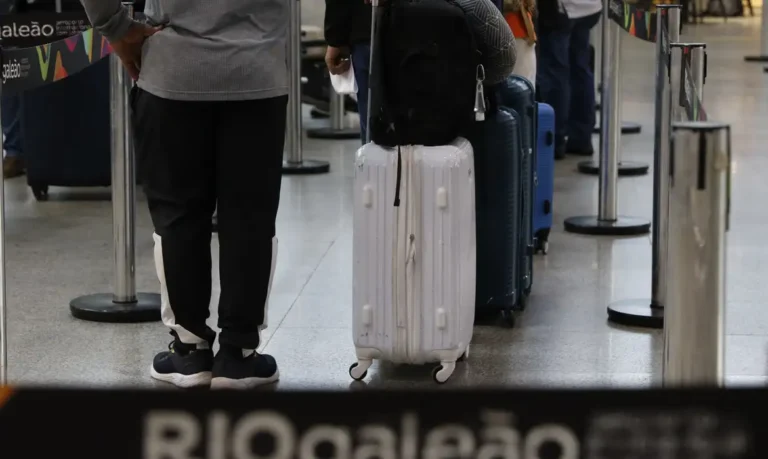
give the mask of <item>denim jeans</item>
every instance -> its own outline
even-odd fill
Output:
[[[595,107],[594,74],[590,67],[589,32],[597,23],[601,14],[597,13],[586,17],[561,21],[555,26],[541,24],[538,35],[539,41],[539,50],[537,76],[541,100],[554,108],[556,120],[556,143],[561,146],[567,140],[568,149],[582,150],[590,148],[593,129],[595,125]]]
[[[23,146],[21,128],[21,95],[3,95],[0,101],[0,105],[2,120],[2,130],[4,138],[3,148],[7,157],[21,157]]]
[[[358,111],[360,118],[361,137],[363,144],[366,142],[368,115],[368,84],[370,64],[370,45],[365,44],[354,45],[351,50],[351,59],[357,85],[358,89],[357,94]]]

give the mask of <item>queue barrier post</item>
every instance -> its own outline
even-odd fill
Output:
[[[618,173],[619,176],[638,176],[647,174],[649,169],[649,165],[641,162],[631,161],[624,161],[620,159]],[[598,49],[602,49],[602,34],[598,32],[602,27],[602,18],[597,26],[590,31],[590,41],[592,49],[594,53],[593,65],[593,69],[602,68],[602,60],[601,53],[594,52]],[[578,172],[589,175],[599,175],[599,160],[591,159],[590,160],[580,161],[577,165]],[[641,125],[637,123],[621,121],[621,134],[637,134],[641,133],[642,129]],[[598,78],[595,78],[595,89],[597,93],[601,92],[602,85]],[[592,132],[599,135],[601,131],[601,124],[596,124]],[[601,113],[601,101],[595,104],[596,111]]]
[[[762,11],[761,16],[760,50],[760,55],[755,55],[745,56],[745,61],[750,62],[761,62],[763,63],[768,62],[768,9],[765,4],[761,8]],[[764,70],[768,73],[768,66]]]
[[[691,121],[699,119],[702,113],[703,88],[706,78],[706,43],[671,43],[671,63],[670,70],[673,76],[671,80],[672,88],[672,121]]]
[[[290,16],[287,45],[289,92],[289,97],[287,109],[286,132],[285,157],[282,168],[282,173],[288,175],[302,175],[326,173],[331,169],[328,162],[303,158],[302,137],[302,113],[301,90],[302,81],[301,74],[301,0],[289,0]]]
[[[594,216],[579,216],[566,219],[564,225],[566,231],[578,234],[593,235],[632,236],[647,234],[650,229],[650,222],[642,218],[618,216],[618,166],[621,146],[620,129],[621,124],[620,113],[621,82],[620,77],[620,58],[619,54],[622,30],[609,17],[610,2],[605,0],[602,14],[601,81],[601,121],[602,129],[600,135],[600,169],[598,195],[598,214]]]
[[[345,106],[346,96],[338,93],[331,87],[330,104],[330,126],[312,129],[307,129],[307,136],[311,138],[339,140],[344,139],[360,139],[360,128],[348,127],[347,115]]]
[[[112,142],[112,194],[113,216],[114,272],[113,293],[99,293],[76,298],[70,302],[71,315],[79,319],[98,322],[117,323],[130,323],[159,321],[161,300],[159,293],[137,293],[135,275],[135,224],[136,186],[135,163],[129,101],[132,84],[130,76],[115,53],[109,55],[110,63],[110,83]],[[133,18],[133,4],[127,3],[129,14]]]
[[[667,263],[666,256],[668,244],[668,175],[669,153],[671,145],[672,97],[670,58],[673,46],[680,38],[682,5],[677,4],[657,5],[656,75],[655,90],[655,118],[653,192],[652,244],[652,274],[650,299],[631,299],[614,302],[607,307],[609,321],[622,325],[661,329],[663,326],[667,276]]]
[[[687,121],[673,124],[673,146],[671,150],[669,169],[669,261],[668,306],[665,311],[664,340],[663,383],[665,387],[684,386],[719,386],[723,385],[726,233],[728,225],[730,174],[730,127],[725,123],[702,121]]]

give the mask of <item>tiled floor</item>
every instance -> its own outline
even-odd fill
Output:
[[[536,258],[534,292],[527,311],[519,317],[515,329],[487,326],[477,328],[469,361],[459,366],[449,386],[505,385],[564,386],[647,386],[660,379],[661,333],[621,328],[607,324],[605,306],[613,300],[648,296],[650,288],[650,237],[619,239],[576,236],[562,232],[563,218],[596,212],[597,179],[575,173],[576,158],[557,165],[555,225],[549,255]],[[21,178],[8,183],[8,278],[10,374],[13,383],[57,383],[104,386],[128,385],[153,386],[147,371],[153,354],[166,346],[169,337],[161,324],[111,325],[78,321],[69,316],[68,301],[77,296],[111,289],[111,217],[108,191],[53,189],[50,202],[36,203]],[[305,157],[329,159],[333,170],[329,175],[285,177],[278,228],[280,248],[264,349],[276,356],[281,366],[281,389],[317,387],[345,389],[353,386],[346,371],[355,358],[351,340],[351,234],[353,157],[357,142],[305,141]],[[768,378],[768,309],[764,309],[768,270],[768,212],[758,201],[768,192],[768,158],[763,154],[768,116],[768,92],[762,66],[744,63],[741,56],[758,52],[759,23],[755,20],[729,20],[726,25],[719,21],[686,29],[686,39],[708,41],[709,69],[704,101],[712,118],[732,123],[734,160],[733,205],[728,257],[727,372],[731,384],[764,384]],[[626,37],[623,44],[624,118],[642,123],[643,133],[623,138],[624,157],[650,162],[652,149],[653,45]],[[369,387],[431,386],[430,367],[409,368],[381,365],[370,370]],[[151,225],[144,205],[139,203],[137,239],[139,289],[158,291],[152,258]],[[650,218],[651,211],[651,176],[620,179],[620,213]]]

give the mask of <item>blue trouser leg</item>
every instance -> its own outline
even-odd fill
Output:
[[[3,147],[8,157],[21,157],[23,147],[21,129],[21,102],[20,95],[4,95],[0,101],[0,105],[2,120],[2,130],[4,137]]]
[[[361,137],[363,143],[367,142],[366,141],[368,116],[368,88],[370,53],[370,45],[356,45],[352,47],[351,58],[358,90],[357,94],[358,112],[360,117]]]
[[[566,21],[563,27],[551,27],[542,25],[538,34],[539,41],[538,45],[537,80],[541,102],[547,103],[553,107],[555,114],[555,129],[556,145],[560,148],[564,147],[567,131],[568,114],[570,109],[570,97],[571,93],[569,75],[570,60],[569,55],[570,21]]]
[[[570,104],[567,125],[568,148],[578,151],[591,149],[591,139],[596,120],[595,114],[594,74],[590,66],[590,58],[589,37],[590,31],[597,23],[600,17],[600,13],[573,20],[569,46],[570,88]]]

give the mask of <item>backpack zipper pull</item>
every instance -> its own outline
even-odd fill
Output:
[[[477,66],[476,81],[476,89],[474,110],[475,116],[475,121],[484,121],[485,119],[486,106],[483,85],[485,78],[484,68],[481,64]]]

